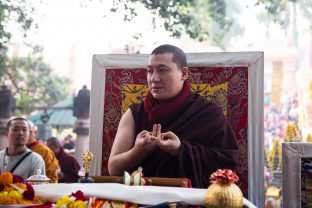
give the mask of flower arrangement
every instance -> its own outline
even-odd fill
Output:
[[[137,208],[137,204],[126,202],[117,201],[102,199],[96,198],[98,197],[93,197],[87,198],[82,191],[78,190],[78,191],[68,196],[64,196],[59,199],[55,204],[52,204],[52,208],[90,208],[96,208],[109,207],[113,208],[117,207],[130,208]]]
[[[32,185],[25,181],[20,176],[11,174],[12,173],[6,172],[1,174],[0,175],[0,204],[42,204],[42,203],[38,197],[36,197]]]
[[[235,172],[231,171],[233,170],[225,169],[218,169],[217,171],[211,174],[210,178],[210,182],[212,183],[216,183],[227,184],[234,183],[238,182],[239,179]]]
[[[52,208],[87,208],[88,206],[88,198],[84,195],[82,191],[79,190],[75,192],[68,196],[64,196],[59,199],[56,203],[57,204],[52,204]]]

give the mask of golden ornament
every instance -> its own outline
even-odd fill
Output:
[[[204,199],[205,206],[211,208],[221,208],[219,207],[226,208],[242,208],[243,206],[243,195],[240,189],[236,184],[232,183],[228,184],[214,183],[209,186]]]
[[[85,172],[88,173],[90,172],[91,166],[91,162],[93,159],[93,153],[89,151],[87,151],[83,153],[82,158],[84,162],[83,165],[84,169],[85,167]]]
[[[211,175],[210,179],[212,184],[209,186],[204,197],[204,203],[207,208],[242,208],[243,206],[243,195],[240,189],[234,182],[238,181],[238,177],[235,173],[230,170],[226,169],[220,170],[222,169],[218,169],[216,172]]]

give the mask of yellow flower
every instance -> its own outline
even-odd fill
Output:
[[[10,192],[9,193],[9,197],[13,198],[14,199],[23,199],[23,198],[22,194],[17,191],[12,191]]]
[[[3,197],[8,196],[8,192],[6,191],[1,191],[0,194],[0,198]]]
[[[62,207],[62,205],[63,205],[67,206],[71,201],[70,197],[68,196],[63,196],[62,198],[57,201],[56,206],[58,207]]]
[[[73,202],[71,203],[70,203],[68,207],[71,208],[86,208],[87,207],[85,203],[83,201],[79,200]]]

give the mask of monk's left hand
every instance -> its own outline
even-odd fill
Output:
[[[181,144],[180,140],[177,135],[170,131],[169,131],[165,133],[161,133],[160,139],[158,140],[158,144],[159,148],[166,152],[167,152],[173,155],[178,155],[179,153],[180,148]]]

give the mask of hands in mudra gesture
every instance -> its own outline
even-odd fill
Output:
[[[181,144],[180,140],[174,133],[170,131],[163,133],[161,133],[161,125],[159,124],[155,124],[154,123],[152,132],[144,130],[138,134],[136,138],[134,147],[138,149],[138,150],[146,153],[151,151],[157,148],[158,147],[164,151],[169,153],[173,155],[178,155],[180,146]]]

